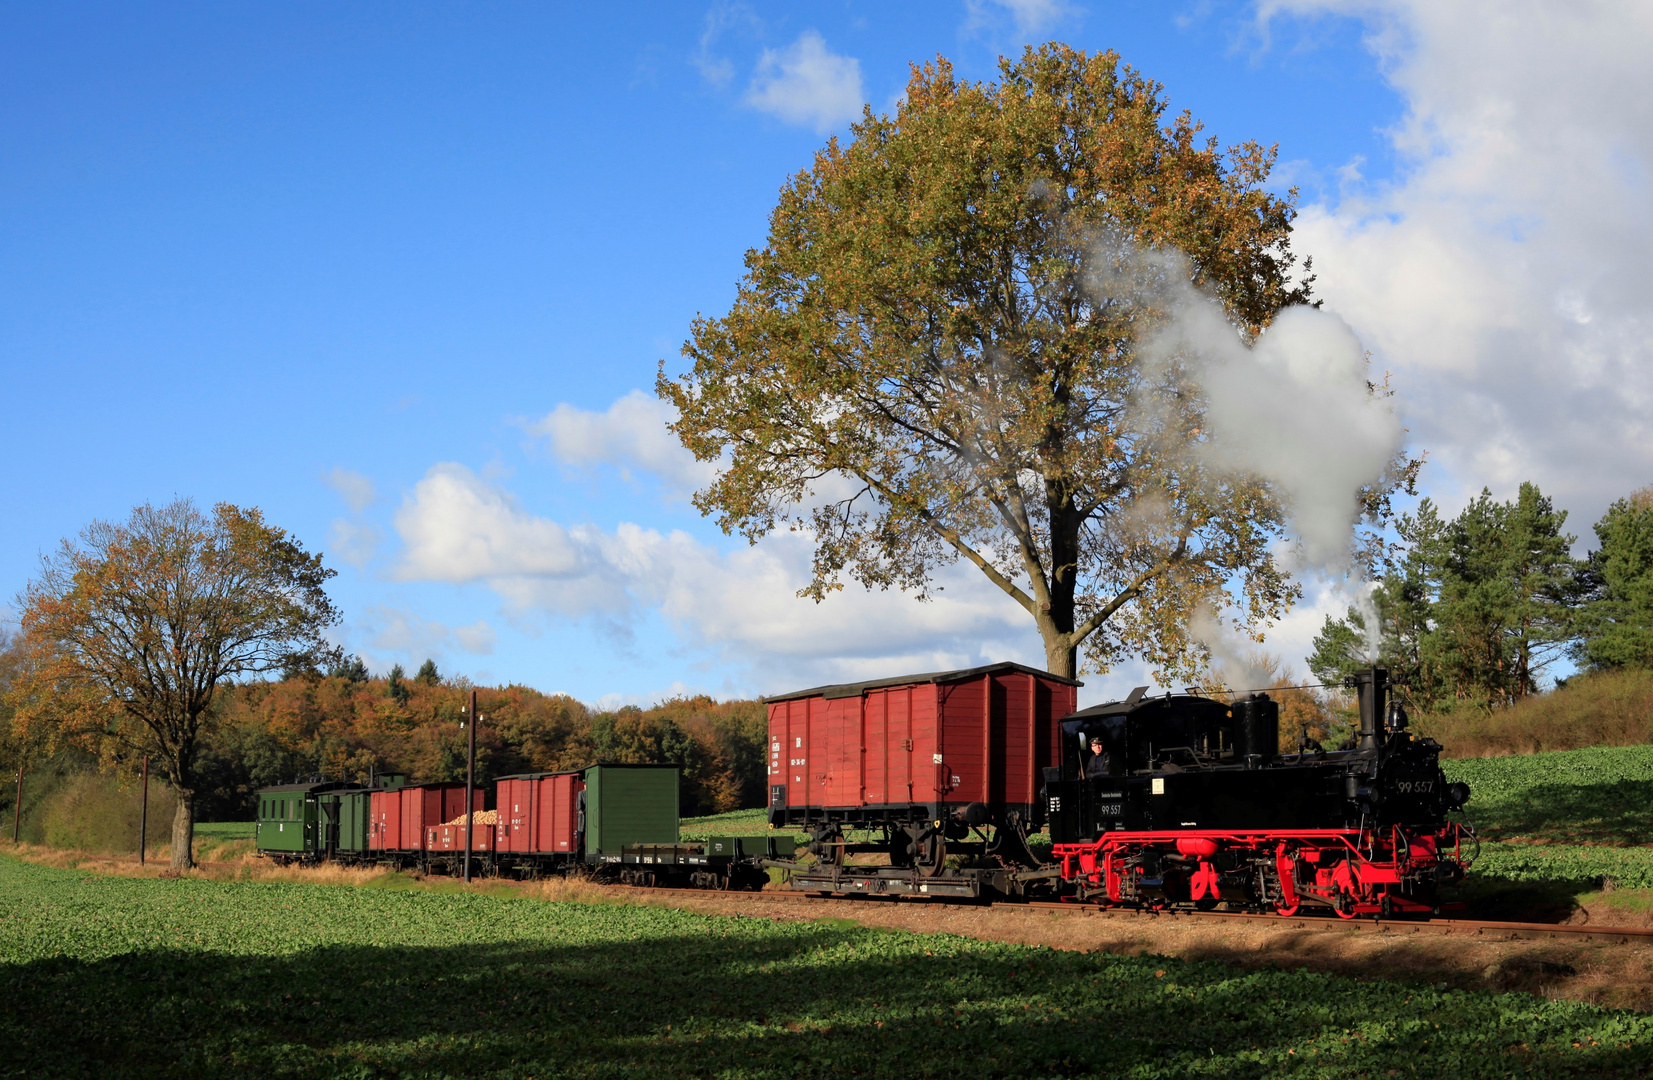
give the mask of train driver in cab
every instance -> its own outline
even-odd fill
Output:
[[[1085,773],[1086,778],[1092,778],[1106,776],[1110,774],[1110,759],[1107,753],[1101,735],[1096,735],[1090,741],[1090,752],[1091,756],[1086,766]]]

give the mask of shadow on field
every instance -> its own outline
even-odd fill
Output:
[[[1577,898],[1580,888],[1577,882],[1519,882],[1471,875],[1465,882],[1453,890],[1449,898],[1465,905],[1464,911],[1450,916],[1458,918],[1537,923],[1565,923],[1577,909]]]
[[[1239,1077],[1383,1075],[1393,1068],[1435,1076],[1645,1076],[1653,1066],[1645,1019],[1551,1006],[1541,1021],[1534,1000],[1349,982],[1306,973],[1255,972],[1148,957],[1125,958],[1024,951],[937,956],[883,946],[898,938],[862,930],[824,928],[774,941],[736,933],[650,937],[622,947],[552,947],[530,942],[459,948],[327,947],[280,959],[150,950],[100,962],[49,960],[0,967],[0,1030],[4,1076],[189,1077],[679,1076],[778,1077],[1218,1076]]]
[[[1513,798],[1500,803],[1486,821],[1481,823],[1483,839],[1495,840],[1505,837],[1528,837],[1561,844],[1592,843],[1643,845],[1653,843],[1653,822],[1646,810],[1653,802],[1653,781],[1624,779],[1587,785],[1559,784],[1536,786],[1524,791],[1518,801]]]

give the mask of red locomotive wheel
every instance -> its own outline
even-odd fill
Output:
[[[1280,882],[1281,900],[1275,904],[1278,915],[1286,917],[1294,916],[1300,907],[1300,899],[1296,891],[1296,860],[1289,851],[1286,843],[1281,843],[1277,849],[1275,862],[1278,878]]]

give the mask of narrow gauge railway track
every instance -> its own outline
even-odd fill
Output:
[[[1224,921],[1279,929],[1346,930],[1403,937],[1418,936],[1453,937],[1485,941],[1563,939],[1627,945],[1653,946],[1653,928],[1645,928],[1449,919],[1422,920],[1369,918],[1343,919],[1332,916],[1295,915],[1290,917],[1261,913],[1113,908],[1077,903],[1026,901],[972,902],[917,896],[822,896],[786,890],[751,892],[629,886],[607,886],[617,891],[649,897],[679,896],[704,900],[716,898],[754,903],[772,901],[841,909],[893,904],[972,908],[1049,913],[1060,912],[1091,918],[1178,922],[1184,920]]]

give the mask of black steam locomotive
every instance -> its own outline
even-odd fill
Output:
[[[1374,667],[1350,680],[1361,704],[1358,741],[1332,752],[1308,742],[1293,753],[1279,753],[1279,707],[1263,693],[1229,705],[1194,694],[1147,698],[1143,687],[1122,701],[1082,710],[1062,720],[1062,763],[1045,769],[1045,808],[1061,879],[1077,899],[1119,904],[1215,906],[1219,903],[1291,915],[1303,904],[1327,906],[1341,916],[1438,912],[1438,887],[1461,879],[1476,841],[1468,823],[1447,820],[1470,798],[1467,784],[1448,784],[1438,764],[1439,744],[1410,734],[1404,709],[1389,702],[1388,672]]]

